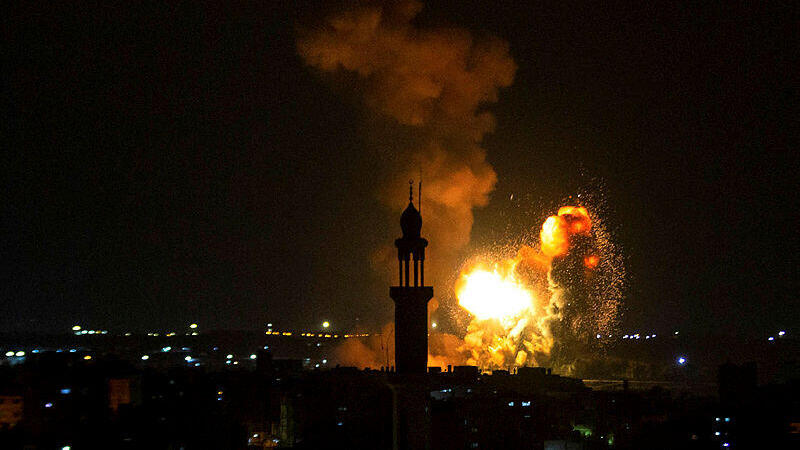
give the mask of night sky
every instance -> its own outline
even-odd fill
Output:
[[[175,328],[198,321],[204,329],[262,329],[266,323],[309,329],[328,319],[337,327],[377,327],[389,320],[393,311],[386,280],[373,264],[374,250],[399,236],[399,211],[388,211],[376,197],[367,146],[370,114],[348,83],[305,65],[296,48],[296,31],[335,8],[326,2],[279,7],[278,2],[237,2],[237,6],[185,2],[128,6],[77,6],[72,2],[25,2],[3,9],[2,129],[2,205],[0,332],[63,332],[74,324],[120,331]],[[624,253],[629,277],[622,322],[629,329],[761,336],[800,323],[796,145],[798,68],[796,7],[679,3],[587,6],[582,2],[517,2],[429,2],[414,22],[421,27],[455,26],[506,40],[517,66],[514,82],[488,107],[498,125],[482,142],[499,179],[488,206],[477,211],[468,252],[517,232],[534,229],[568,197],[590,186],[605,201],[604,220]]]

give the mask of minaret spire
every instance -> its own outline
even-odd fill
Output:
[[[413,203],[413,179],[411,180],[409,180],[409,202],[412,203]]]

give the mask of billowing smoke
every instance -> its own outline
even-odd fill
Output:
[[[421,170],[424,182],[423,210],[425,223],[423,232],[431,243],[426,279],[434,283],[446,280],[457,265],[456,252],[468,243],[473,222],[473,209],[486,205],[496,182],[496,173],[486,159],[486,151],[481,146],[482,138],[494,128],[494,117],[483,108],[497,100],[499,89],[512,83],[516,67],[505,42],[493,37],[476,38],[467,30],[456,28],[420,28],[413,21],[423,8],[419,1],[400,1],[386,3],[362,3],[326,17],[321,23],[300,29],[297,44],[298,52],[307,64],[326,73],[355,75],[356,90],[366,106],[387,122],[372,129],[377,135],[365,151],[371,154],[381,172],[369,175],[386,181],[376,188],[377,194],[395,217],[404,207],[408,179],[418,179]],[[397,262],[392,249],[387,248],[377,252],[380,268],[393,271]]]

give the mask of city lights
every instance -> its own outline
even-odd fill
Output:
[[[73,331],[80,331],[82,327],[78,325],[74,325],[72,328]]]
[[[189,328],[194,329],[195,329],[199,326],[195,323],[193,323],[189,325]]]
[[[87,361],[92,359],[92,356],[90,355],[86,355],[82,358],[85,360],[87,360]]]
[[[328,321],[324,321],[322,324],[323,328],[328,328],[330,327],[330,323]]]
[[[677,361],[679,365],[685,365],[687,361],[685,357],[682,356],[678,358]]]
[[[145,361],[149,359],[149,355],[144,355],[140,358]]]

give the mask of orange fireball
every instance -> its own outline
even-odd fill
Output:
[[[557,215],[548,217],[543,224],[540,234],[541,246],[542,253],[551,258],[566,254],[570,246],[570,236],[578,234],[588,234],[591,229],[591,220],[585,207],[577,206],[563,206],[559,210]]]

